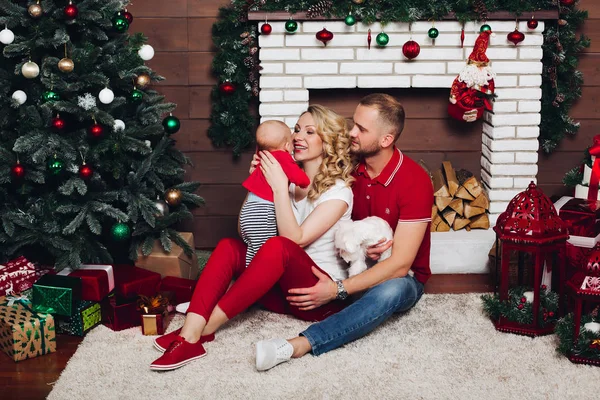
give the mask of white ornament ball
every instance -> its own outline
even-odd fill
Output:
[[[144,60],[146,61],[151,60],[154,56],[154,50],[152,46],[145,44],[143,45],[142,45],[138,52],[139,56]]]
[[[100,91],[99,96],[99,100],[104,104],[111,104],[114,99],[114,95],[113,91],[108,88],[105,88]]]
[[[6,28],[1,31],[0,32],[0,42],[6,45],[10,44],[13,42],[15,37],[13,32],[7,28]]]
[[[12,98],[16,101],[17,101],[19,105],[21,105],[25,103],[27,99],[27,96],[25,92],[21,90],[17,90],[12,94]]]
[[[120,131],[125,129],[125,124],[122,120],[118,119],[117,118],[114,122],[114,128],[115,132]]]
[[[24,63],[21,69],[22,75],[26,78],[31,79],[36,78],[39,74],[40,70],[38,65],[35,62],[29,61],[25,63]]]

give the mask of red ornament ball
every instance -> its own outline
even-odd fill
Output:
[[[554,318],[554,313],[555,312],[552,311],[548,312],[548,316],[552,318],[553,316]]]
[[[97,138],[102,136],[104,131],[104,129],[102,126],[102,125],[95,123],[89,129],[89,131],[90,135]]]
[[[236,90],[236,86],[232,83],[229,81],[225,81],[219,85],[219,88],[220,92],[226,95],[228,95],[233,94]]]
[[[565,6],[570,6],[574,5],[576,0],[560,0],[560,3]]]
[[[93,169],[87,165],[85,164],[84,164],[80,166],[79,171],[79,175],[82,179],[86,180],[90,179],[93,175]]]
[[[538,26],[538,21],[532,18],[533,19],[528,20],[527,23],[527,27],[532,30],[536,29]]]
[[[524,307],[524,305],[522,304],[520,304],[516,307],[520,310],[522,310]]]
[[[527,301],[526,297],[523,297],[520,299],[521,303],[525,303]]]
[[[265,35],[269,35],[272,31],[272,26],[268,23],[266,23],[262,25],[260,31],[261,29],[261,33]]]
[[[77,17],[78,13],[78,9],[75,5],[70,2],[69,5],[66,6],[64,10],[64,14],[67,19],[74,19]]]
[[[322,30],[316,33],[316,38],[320,41],[325,45],[330,41],[333,39],[334,35],[333,33],[329,31],[325,28],[322,29]]]
[[[19,163],[18,162],[11,168],[11,172],[12,176],[16,179],[20,179],[23,178],[25,174],[25,170],[23,166]]]
[[[125,11],[121,13],[122,15],[128,22],[130,25],[133,21],[133,15],[129,12],[127,11]]]
[[[65,125],[66,125],[64,120],[58,116],[54,118],[53,117],[51,124],[52,128],[55,130],[59,131],[64,129]]]
[[[516,46],[517,44],[521,42],[525,39],[525,35],[521,32],[519,32],[516,28],[514,31],[509,33],[507,36],[507,40],[511,42]]]
[[[410,40],[409,39],[403,46],[402,50],[403,54],[406,58],[410,60],[415,58],[419,55],[420,51],[420,46],[416,41]]]
[[[545,285],[541,285],[541,289],[544,290],[548,289],[547,288],[547,286]]]

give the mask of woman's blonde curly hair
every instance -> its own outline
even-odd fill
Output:
[[[316,127],[316,131],[323,143],[323,160],[315,177],[308,193],[308,198],[313,201],[319,198],[321,194],[334,185],[337,179],[342,179],[349,187],[354,180],[351,174],[353,167],[353,163],[349,151],[351,142],[346,119],[332,110],[324,106],[315,104],[308,107],[306,113],[310,113],[315,122]]]

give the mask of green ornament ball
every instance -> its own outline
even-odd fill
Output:
[[[143,98],[143,92],[137,89],[134,89],[132,93],[131,94],[131,100],[136,103],[141,102]]]
[[[429,38],[434,39],[438,37],[439,35],[439,30],[437,28],[433,27],[429,29],[428,34]]]
[[[491,31],[491,26],[487,24],[485,24],[481,26],[480,31],[481,32],[487,31]]]
[[[177,118],[171,115],[169,115],[163,120],[162,124],[164,128],[166,133],[171,134],[173,134],[179,131],[180,127],[180,120]]]
[[[119,13],[113,17],[112,22],[114,29],[118,32],[122,33],[127,31],[129,27],[129,23],[126,17],[122,15]]]
[[[49,91],[45,91],[42,95],[42,100],[45,102],[53,101],[57,101],[61,99],[60,98],[59,94],[51,90],[47,90]]]
[[[352,26],[356,23],[356,19],[353,15],[349,14],[351,15],[346,16],[345,20],[345,24],[348,26]]]
[[[58,175],[63,171],[65,166],[64,161],[60,159],[55,157],[50,159],[47,164],[47,167],[49,171],[52,175]]]
[[[289,33],[294,33],[297,31],[298,27],[298,23],[294,20],[290,19],[285,24],[285,30]]]
[[[386,33],[382,32],[378,34],[376,38],[376,41],[379,46],[386,46],[389,42],[389,37]]]
[[[131,234],[131,230],[129,226],[127,224],[119,222],[119,223],[114,224],[111,229],[111,233],[113,241],[119,241],[117,242],[128,240]]]

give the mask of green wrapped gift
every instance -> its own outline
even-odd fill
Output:
[[[77,336],[83,336],[93,328],[100,324],[102,319],[100,303],[89,301],[77,301],[75,314],[69,317],[57,316],[56,321],[56,329],[57,333],[67,334]]]
[[[47,314],[56,314],[68,317],[74,315],[76,309],[77,301],[81,299],[81,278],[67,276],[53,275],[43,275],[33,286],[33,297],[32,301],[34,311]]]

